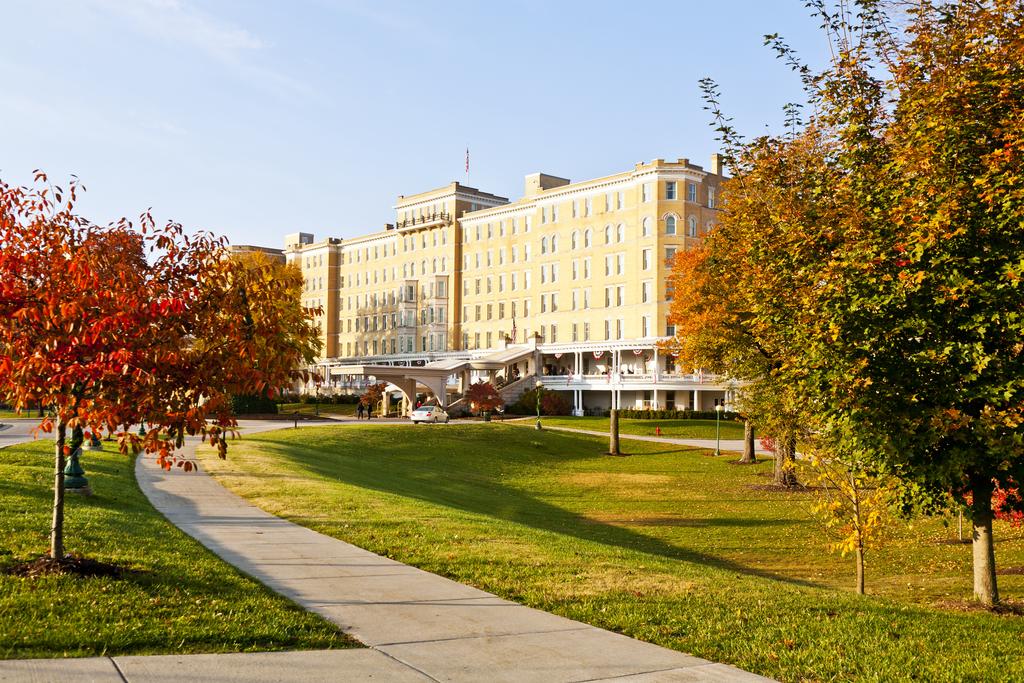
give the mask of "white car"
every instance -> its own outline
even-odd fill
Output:
[[[412,412],[410,419],[413,423],[449,423],[449,417],[447,413],[438,406],[421,406]]]

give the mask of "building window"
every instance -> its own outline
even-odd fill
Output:
[[[696,184],[692,183],[687,183],[687,201],[692,202],[697,202],[697,188]]]
[[[612,229],[610,225],[605,227],[604,232],[604,244],[612,244]]]
[[[619,210],[623,209],[624,203],[624,192],[620,191],[616,193],[616,208]]]
[[[642,283],[641,290],[641,303],[649,303],[650,299],[651,285],[651,281],[646,281]]]
[[[670,267],[672,262],[675,256],[676,252],[676,247],[667,247],[665,251],[665,257],[667,262],[669,262]]]
[[[590,326],[589,322],[584,322],[583,327],[583,341],[590,341]]]
[[[604,336],[606,340],[611,340],[611,321],[606,319],[604,322]]]
[[[550,293],[551,312],[556,312],[558,309],[557,297],[557,293]]]
[[[667,181],[665,184],[665,200],[674,200],[677,198],[676,191],[676,182],[672,181]]]
[[[589,229],[587,229],[584,234],[584,248],[590,248],[592,243],[592,231]]]
[[[577,343],[578,339],[578,324],[573,322],[572,327],[572,341]]]
[[[714,187],[708,187],[707,192],[707,204],[708,208],[715,208],[716,204],[716,196]]]
[[[592,212],[592,197],[587,197],[584,201],[584,216],[590,216]]]
[[[676,216],[670,215],[665,218],[665,231],[667,235],[676,235]]]
[[[688,217],[688,237],[697,237],[697,219],[693,216]]]
[[[543,237],[541,241],[541,248],[540,250],[541,254],[546,254],[547,252],[548,245],[548,241],[546,237]]]
[[[551,343],[557,343],[557,330],[556,325],[552,324],[550,329],[551,339],[550,338]]]
[[[625,241],[625,226],[622,224],[618,224],[616,231],[616,239],[619,244]]]
[[[650,337],[650,316],[643,316],[641,320],[642,324],[642,337]]]
[[[551,240],[551,252],[552,254],[557,253],[557,235],[552,235]]]
[[[642,252],[642,270],[649,270],[651,266],[651,249],[644,249]]]
[[[571,276],[574,281],[578,279],[578,264],[579,266],[578,260],[573,260],[571,266]]]
[[[670,324],[666,324],[666,336],[674,337],[676,333],[675,325]]]
[[[589,279],[591,274],[591,261],[589,257],[584,259],[583,265],[584,265],[583,271],[583,275],[584,279]]]
[[[623,319],[616,319],[616,339],[623,339]]]

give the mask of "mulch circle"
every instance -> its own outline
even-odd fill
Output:
[[[800,494],[809,493],[820,489],[820,487],[801,485],[787,487],[774,484],[752,484],[747,486],[750,490],[794,494]]]
[[[105,577],[120,578],[126,574],[136,573],[125,567],[67,554],[64,558],[56,559],[44,556],[30,561],[14,564],[6,569],[6,573],[11,575],[32,578],[50,575],[69,575],[79,577]]]
[[[1024,566],[1010,566],[1012,567],[1001,568],[996,571],[997,575],[1024,575]]]

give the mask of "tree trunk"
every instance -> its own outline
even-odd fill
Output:
[[[993,486],[990,480],[977,479],[972,484],[972,493],[973,557],[974,595],[984,606],[991,607],[997,605],[999,601],[997,585],[992,528],[993,515],[991,505]]]
[[[739,462],[745,464],[756,464],[755,443],[755,430],[749,420],[744,420],[744,449],[742,458]]]
[[[794,468],[796,444],[795,435],[785,435],[778,439],[776,445],[774,476],[774,483],[778,486],[790,488],[798,485]]]
[[[863,547],[856,547],[856,592],[860,595],[865,595],[865,578],[864,555],[864,551]]]
[[[55,451],[54,496],[51,532],[50,557],[58,560],[64,557],[63,529],[65,488],[64,483],[64,474],[65,462],[64,449],[66,438],[66,422],[60,421],[55,433]]]
[[[610,440],[609,453],[612,455],[621,455],[619,439],[619,411],[613,408],[610,412]]]

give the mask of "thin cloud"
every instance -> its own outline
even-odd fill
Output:
[[[259,64],[260,56],[270,45],[257,35],[243,27],[216,17],[183,0],[89,0],[93,7],[109,15],[120,18],[142,34],[172,45],[187,45],[197,49],[226,67],[242,79],[281,98],[299,96],[310,97],[315,91],[309,85],[284,73]]]
[[[180,0],[91,0],[91,4],[100,9],[123,18],[132,23],[138,30],[158,39],[171,43],[187,43],[202,50],[209,55],[226,62],[237,62],[243,53],[262,49],[267,46],[261,39],[245,29],[220,20]]]

